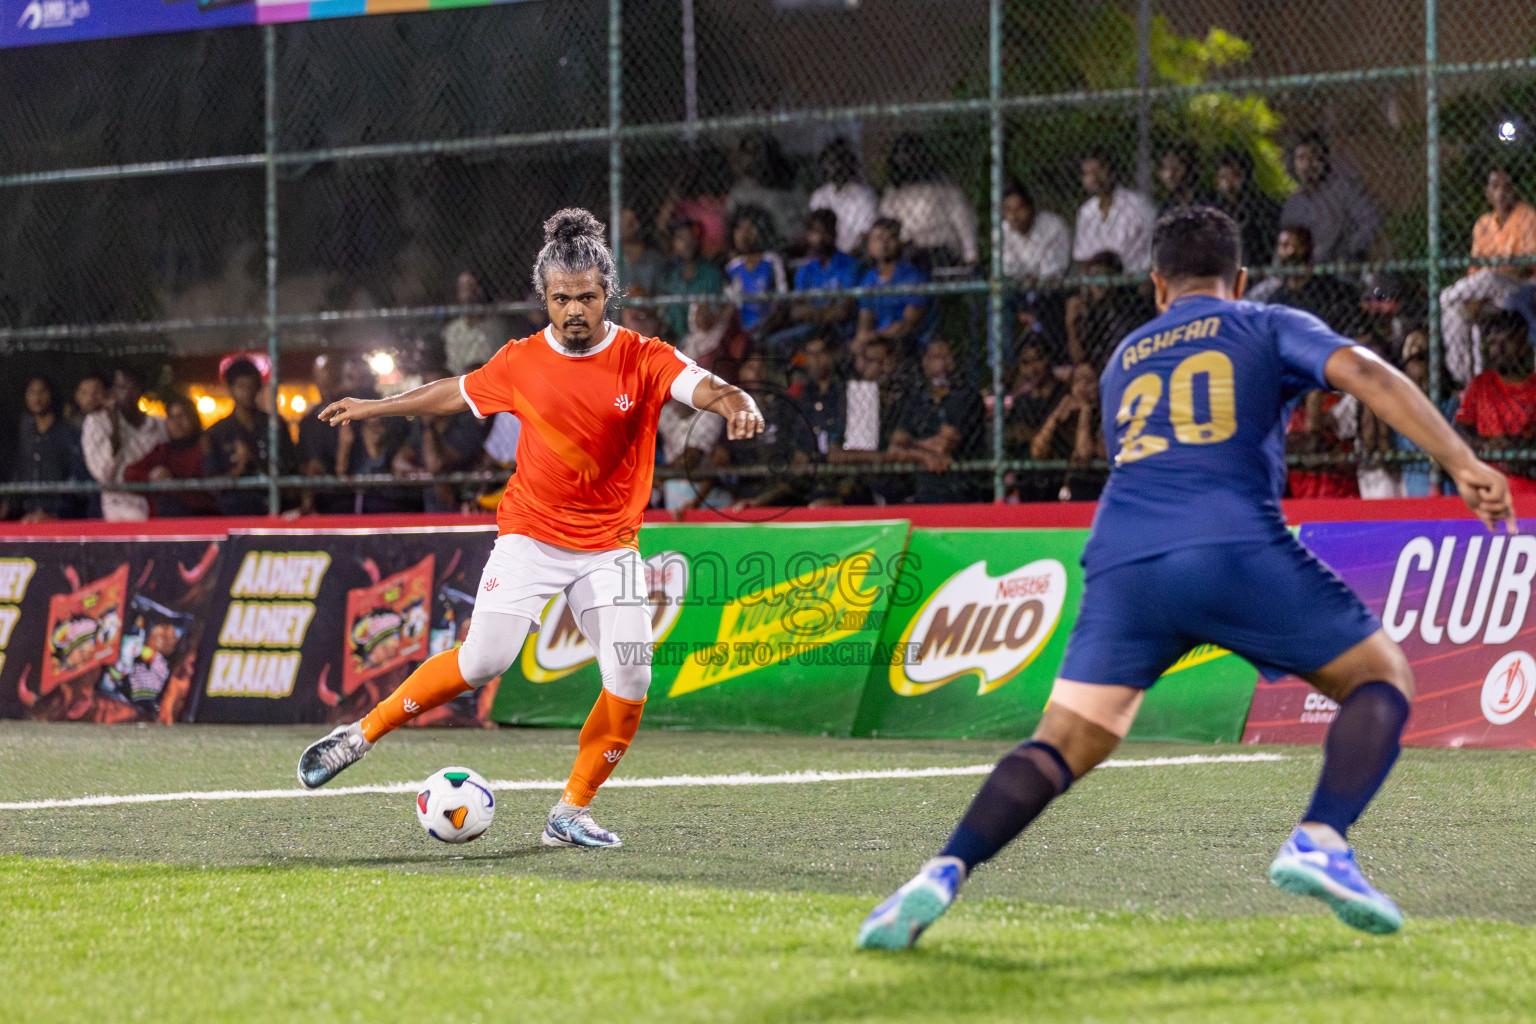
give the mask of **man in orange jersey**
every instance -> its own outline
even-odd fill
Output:
[[[752,397],[699,368],[672,346],[606,321],[604,306],[615,293],[615,260],[603,240],[603,225],[584,209],[566,209],[549,218],[533,274],[534,289],[545,298],[551,324],[541,333],[509,342],[479,369],[384,400],[340,399],[319,414],[332,425],[381,416],[513,413],[522,423],[516,469],[498,509],[498,538],[483,572],[471,625],[463,645],[426,660],[401,686],[360,721],[340,727],[305,750],[297,767],[301,783],[315,789],[363,756],[380,737],[420,714],[498,677],[512,664],[550,598],[564,590],[581,629],[596,651],[604,687],[580,734],[578,755],[566,789],[548,817],[542,842],[563,848],[620,846],[620,837],[594,823],[588,808],[597,789],[608,778],[637,731],[650,679],[650,667],[619,660],[618,646],[652,641],[651,622],[636,537],[651,492],[659,412],[669,398],[723,416],[731,439],[751,438],[765,426]]]

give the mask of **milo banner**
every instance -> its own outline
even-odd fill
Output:
[[[105,722],[174,722],[184,718],[202,664],[197,650],[212,620],[223,535],[199,538],[159,538],[6,542],[0,546],[0,717]]]
[[[475,588],[496,533],[489,525],[385,530],[345,530],[311,534],[281,530],[231,533],[213,598],[216,610],[203,634],[199,658],[204,670],[188,717],[207,722],[351,722],[399,685],[423,659],[461,643],[473,612]],[[414,725],[484,724],[497,689],[494,683],[415,719]]]
[[[654,643],[647,651],[619,651],[619,656],[649,658],[653,682],[645,712],[647,725],[733,730],[755,730],[848,735],[852,730],[872,664],[890,662],[893,651],[881,643],[882,626],[897,589],[908,530],[907,521],[818,524],[647,525],[638,537],[651,603]],[[492,717],[497,721],[522,724],[580,726],[602,687],[594,651],[580,632],[565,597],[557,596],[543,612],[540,631],[530,636],[515,667],[504,676]]]
[[[1417,694],[1404,737],[1405,743],[1424,746],[1536,747],[1536,625],[1531,622],[1531,589],[1536,567],[1536,520],[1520,522],[1521,535],[1492,534],[1475,520],[1446,521],[1308,524],[1300,529],[1303,542],[1338,573],[1381,618],[1387,634],[1401,645],[1416,672]],[[1296,678],[1257,687],[1244,742],[1317,743],[1321,740],[1338,707]]]
[[[916,530],[912,531],[905,571],[881,637],[882,644],[907,654],[873,670],[854,730],[856,734],[913,737],[1024,737],[1040,718],[1076,618],[1083,586],[1079,560],[1087,530]],[[1215,647],[1192,650],[1160,679],[1146,698],[1131,738],[1233,742],[1240,736],[1257,672],[1247,662]]]

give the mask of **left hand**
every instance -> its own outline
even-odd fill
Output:
[[[727,436],[729,440],[742,440],[754,437],[763,432],[766,427],[765,421],[754,403],[748,398],[745,408],[739,408],[727,417]]]

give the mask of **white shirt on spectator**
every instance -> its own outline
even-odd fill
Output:
[[[663,406],[658,419],[657,438],[662,447],[664,462],[669,465],[676,463],[689,448],[709,453],[724,435],[726,423],[721,416],[712,412],[697,411],[677,401],[668,401]]]
[[[1091,197],[1078,211],[1072,257],[1079,262],[1086,262],[1099,252],[1112,251],[1118,255],[1127,274],[1143,273],[1150,269],[1152,236],[1156,220],[1156,211],[1149,199],[1140,193],[1123,187],[1115,187],[1108,212],[1101,211],[1098,197]]]
[[[859,251],[860,241],[869,231],[878,215],[878,199],[873,189],[861,181],[851,181],[839,186],[829,182],[816,189],[810,196],[809,210],[829,209],[837,216],[837,232],[836,245],[839,250],[852,254]]]
[[[521,426],[520,420],[510,412],[499,412],[493,418],[491,429],[483,444],[484,451],[499,464],[510,465],[515,462]]]
[[[1016,279],[1036,279],[1054,277],[1065,273],[1071,261],[1071,235],[1063,219],[1049,211],[1037,211],[1029,233],[1021,235],[1008,222],[1004,222],[1003,274]]]
[[[102,409],[88,415],[82,425],[81,443],[85,462],[89,471],[98,482],[106,484],[123,482],[123,469],[141,459],[158,445],[168,441],[163,419],[146,415],[138,427],[133,427],[113,409]],[[102,490],[101,497],[103,519],[110,521],[143,521],[149,518],[149,503],[146,495],[112,490]],[[116,452],[112,451],[111,438],[114,416],[118,426],[118,447]]]
[[[957,184],[943,180],[916,182],[887,190],[880,201],[879,215],[897,219],[902,225],[901,240],[922,249],[947,248],[969,265],[978,261],[977,216],[967,197]]]

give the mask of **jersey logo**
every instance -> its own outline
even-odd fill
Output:
[[[626,393],[616,397],[614,404],[621,412],[626,412],[631,408],[633,404],[628,394]]]

